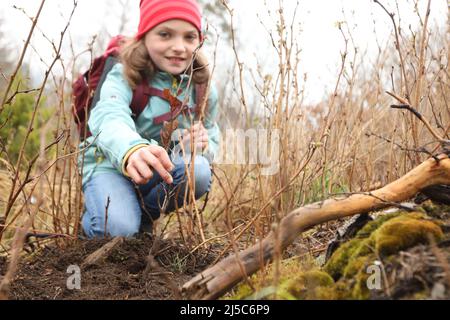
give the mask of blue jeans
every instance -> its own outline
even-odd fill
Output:
[[[154,176],[147,184],[138,187],[131,181],[120,173],[105,173],[94,176],[86,183],[83,189],[85,200],[85,210],[82,220],[82,226],[87,238],[110,236],[122,236],[129,237],[139,232],[143,218],[151,225],[152,221],[159,218],[161,212],[168,213],[173,211],[178,207],[183,207],[185,195],[185,189],[188,184],[185,168],[185,162],[181,157],[172,161],[175,167],[171,173],[173,178],[173,184],[169,185],[162,181],[161,177],[154,170]],[[195,200],[199,198],[209,191],[212,179],[211,168],[207,158],[197,155],[194,162],[195,184]],[[189,172],[191,166],[189,161]]]

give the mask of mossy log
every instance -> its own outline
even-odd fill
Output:
[[[291,212],[281,220],[278,230],[279,239],[278,243],[280,252],[289,245],[304,231],[322,223],[341,218],[384,208],[390,206],[394,203],[405,201],[411,198],[424,188],[435,185],[450,185],[450,159],[445,153],[438,157],[439,161],[430,158],[404,176],[380,189],[365,193],[353,194],[347,197],[335,198],[298,208]],[[215,299],[223,295],[247,276],[249,276],[260,269],[260,267],[272,259],[275,251],[275,234],[273,230],[260,242],[236,255],[232,254],[215,265],[205,270],[183,285],[182,289],[185,294],[194,299]]]

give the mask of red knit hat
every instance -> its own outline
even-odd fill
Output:
[[[195,26],[201,35],[201,15],[199,6],[195,0],[140,0],[140,21],[136,38],[140,39],[150,30],[159,24],[168,20],[177,19],[185,20]]]

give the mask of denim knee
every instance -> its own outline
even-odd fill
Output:
[[[175,168],[171,172],[173,179],[173,185],[168,185],[160,180],[159,175],[157,175],[159,183],[146,194],[143,195],[145,206],[153,219],[158,219],[162,209],[165,214],[173,211],[177,208],[182,207],[185,201],[185,192],[187,184],[186,167],[185,163],[191,163],[190,158],[184,159],[180,158],[172,159]],[[198,199],[209,191],[212,178],[211,168],[208,160],[202,156],[196,156],[195,161],[195,180],[195,199]],[[162,203],[166,203],[163,210]]]
[[[134,219],[134,221],[130,219],[110,219],[112,220],[108,220],[107,226],[107,230],[109,234],[113,237],[119,236],[130,237],[138,233],[139,231],[140,223],[140,219]]]
[[[194,163],[195,185],[195,198],[198,199],[199,198],[209,191],[211,183],[212,177],[211,167],[208,160],[204,156],[196,155]],[[173,164],[175,164],[175,168],[173,172],[174,178],[174,184],[178,185],[182,184],[184,186],[188,184],[186,174],[185,165],[184,161],[178,161]],[[189,166],[189,170],[192,163],[191,159],[189,157]]]
[[[105,230],[105,218],[98,218],[95,222],[89,221],[89,214],[90,213],[86,212],[83,217],[82,223],[84,232],[85,232],[88,238],[92,238],[108,236],[113,237],[121,236],[126,237],[130,237],[138,233],[139,230],[140,222],[128,220],[123,220],[114,218],[114,216],[108,217],[108,219]]]
[[[138,233],[141,220],[141,211],[133,185],[126,178],[119,174],[102,174],[91,179],[84,187],[85,203],[86,210],[82,220],[82,226],[86,234],[89,238],[109,236],[122,236],[129,237]]]
[[[194,169],[195,173],[195,196],[197,199],[207,193],[210,189],[212,178],[212,174],[211,167],[208,160],[202,156],[197,156],[195,159]]]

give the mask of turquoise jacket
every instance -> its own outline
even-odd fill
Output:
[[[140,145],[160,144],[160,132],[162,125],[153,124],[154,118],[170,111],[169,103],[159,97],[151,97],[147,106],[135,121],[130,106],[132,98],[132,90],[123,76],[123,64],[117,63],[108,74],[102,86],[98,103],[91,111],[88,123],[92,135],[80,144],[80,154],[78,158],[78,165],[82,174],[83,187],[94,175],[109,172],[118,172],[123,174],[125,156],[134,148]],[[208,132],[209,138],[209,144],[207,152],[210,159],[217,155],[219,148],[220,132],[216,120],[218,113],[218,104],[217,91],[212,85],[208,99],[208,110],[203,123]],[[177,87],[181,84],[178,99],[183,102],[187,93],[189,96],[188,105],[194,104],[195,95],[192,84],[187,90],[188,75],[182,75],[179,83],[175,77],[165,72],[157,72],[149,85],[161,90],[169,88],[173,92],[172,88]],[[182,114],[178,117],[179,129],[186,129],[190,127],[191,121],[188,116]]]

